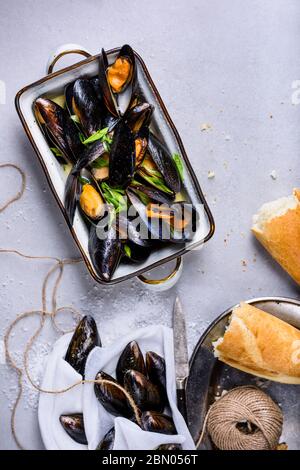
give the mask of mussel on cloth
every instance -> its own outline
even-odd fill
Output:
[[[94,388],[96,396],[99,401],[105,409],[107,411],[111,414],[115,416],[123,416],[130,419],[134,416],[134,411],[130,403],[124,390],[118,383],[114,378],[102,371],[101,371],[96,375],[95,380],[100,382],[94,384]]]
[[[116,376],[119,383],[123,385],[124,383],[124,378],[127,371],[132,369],[146,375],[146,367],[143,355],[137,342],[136,341],[132,341],[127,344],[119,358],[116,368]]]
[[[164,434],[172,435],[177,433],[173,420],[170,416],[156,412],[152,411],[147,411],[142,414],[141,417],[142,428],[146,431],[159,433]]]
[[[159,388],[147,379],[147,377],[141,373],[135,370],[128,370],[124,377],[124,387],[132,397],[138,407],[141,411],[152,410],[159,411],[163,411],[166,403],[165,398],[160,392]]]
[[[64,429],[71,438],[75,441],[80,444],[86,445],[88,444],[87,439],[85,432],[84,425],[83,414],[77,413],[72,414],[64,415],[60,415],[60,422]]]
[[[88,355],[94,347],[101,346],[101,343],[96,324],[94,318],[88,315],[83,317],[76,328],[68,347],[65,357],[65,361],[69,363],[78,373],[84,376],[85,365]]]
[[[115,428],[113,427],[106,433],[104,437],[100,442],[97,447],[96,450],[113,450],[115,437]]]
[[[156,384],[160,388],[161,392],[166,393],[166,367],[164,358],[154,352],[150,351],[146,353],[146,365],[148,376],[152,383]]]

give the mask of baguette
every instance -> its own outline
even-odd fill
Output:
[[[290,197],[284,197],[274,201],[264,204],[253,218],[253,222],[252,231],[255,236],[272,256],[290,275],[300,286],[300,189],[295,189]]]
[[[223,362],[233,367],[243,371],[266,379],[289,384],[300,384],[300,330],[299,330],[274,316],[246,303],[241,303],[238,307],[233,310],[228,328],[223,336],[213,343],[215,356]]]

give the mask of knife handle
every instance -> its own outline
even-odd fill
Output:
[[[188,422],[187,417],[186,395],[186,393],[185,388],[179,388],[181,389],[177,389],[177,404],[178,408],[184,419],[186,423]]]

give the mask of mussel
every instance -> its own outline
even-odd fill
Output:
[[[121,49],[116,59],[113,64],[109,65],[106,53],[103,48],[99,58],[99,81],[106,107],[112,115],[118,117],[124,114],[132,101],[136,93],[137,81],[137,72],[134,53],[131,47],[125,44]],[[125,105],[121,106],[118,97],[130,86],[131,88],[128,96],[125,101]]]
[[[137,166],[137,175],[153,187],[166,194],[170,199],[174,200],[175,194],[173,190],[168,187],[164,178],[153,159],[147,151],[148,149],[148,139],[147,142],[147,147],[146,152],[143,158]]]
[[[98,220],[104,215],[105,211],[105,203],[102,196],[99,192],[91,182],[83,184],[81,193],[79,199],[79,203],[82,210],[86,216],[90,219],[94,220]]]
[[[144,360],[143,355],[137,342],[136,341],[132,341],[127,344],[119,358],[116,368],[116,376],[119,383],[123,385],[124,383],[124,376],[128,370],[132,369],[146,375],[146,366]]]
[[[111,147],[109,162],[109,182],[112,187],[125,187],[131,180],[135,170],[135,145],[133,135],[130,129],[126,123],[121,120],[116,126],[114,130],[113,141]]]
[[[175,192],[173,193],[179,193],[181,189],[181,182],[179,174],[176,166],[168,150],[162,142],[161,142],[150,132],[148,140],[148,150],[152,158],[163,176],[166,183],[169,188]]]
[[[76,328],[68,347],[65,357],[65,361],[69,363],[78,373],[84,376],[84,372],[86,360],[88,355],[93,348],[97,346],[101,346],[101,343],[97,328],[95,321],[92,316],[88,315],[83,317]]]
[[[154,352],[150,351],[146,353],[146,366],[149,379],[156,385],[160,388],[163,393],[166,393],[166,369],[165,362],[164,358]]]
[[[97,447],[96,450],[113,450],[115,437],[115,428],[113,427],[108,431],[104,437],[100,442]]]
[[[134,134],[137,134],[142,128],[142,127],[146,128],[149,126],[154,110],[154,106],[146,102],[141,102],[127,110],[126,114],[124,118],[126,122]]]
[[[123,389],[114,378],[102,371],[99,371],[95,378],[96,381],[106,381],[102,383],[100,382],[94,384],[94,388],[96,396],[99,401],[105,409],[107,411],[111,414],[115,416],[122,416],[128,418],[133,418],[134,412],[127,398],[126,394]]]
[[[171,444],[163,444],[156,448],[158,449],[155,450],[163,451],[167,451],[182,450],[182,448],[181,444],[175,444],[169,443]]]
[[[177,432],[172,418],[167,415],[152,411],[149,411],[142,413],[141,418],[142,427],[145,431],[154,432],[158,433],[171,435],[172,434],[176,434]]]
[[[65,191],[65,208],[70,225],[73,225],[74,218],[76,207],[81,191],[81,185],[79,179],[80,174],[81,170],[93,163],[93,162],[106,153],[105,147],[101,141],[97,141],[83,151],[81,158],[77,162],[69,174],[66,182]]]
[[[70,113],[76,115],[79,120],[84,132],[87,137],[101,129],[102,125],[102,104],[95,91],[95,88],[91,81],[87,79],[77,79],[74,83],[71,89],[67,88],[68,93],[67,96],[67,102]]]
[[[60,106],[53,101],[43,98],[38,98],[34,104],[34,109],[37,120],[46,133],[48,138],[53,142],[53,145],[60,150],[64,158],[67,163],[75,163],[80,157],[83,151],[83,147],[78,134],[78,129],[66,111]]]
[[[64,429],[71,438],[75,441],[80,444],[86,445],[88,444],[87,439],[85,432],[84,425],[83,414],[77,413],[76,414],[60,415],[60,422]]]
[[[127,242],[122,245],[122,249],[123,253],[124,256],[123,261],[129,261],[135,263],[140,263],[146,261],[147,259],[150,255],[151,251],[149,247],[142,246],[138,244],[133,243],[132,241],[128,240]]]
[[[125,373],[124,380],[124,384],[125,388],[133,398],[136,404],[141,411],[151,410],[160,411],[164,409],[165,405],[165,401],[158,387],[148,380],[146,376],[139,372],[135,370],[129,370]]]
[[[116,230],[113,225],[106,221],[106,225],[100,221],[97,226],[91,225],[89,236],[89,253],[94,266],[100,278],[105,281],[109,281],[114,273],[120,261],[122,253],[121,248],[121,242],[118,237]]]

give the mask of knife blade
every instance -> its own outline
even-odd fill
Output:
[[[174,347],[175,367],[176,379],[177,401],[178,408],[187,423],[186,393],[185,390],[186,381],[189,374],[189,366],[188,355],[187,338],[185,317],[179,297],[176,297],[173,310],[173,327]]]

